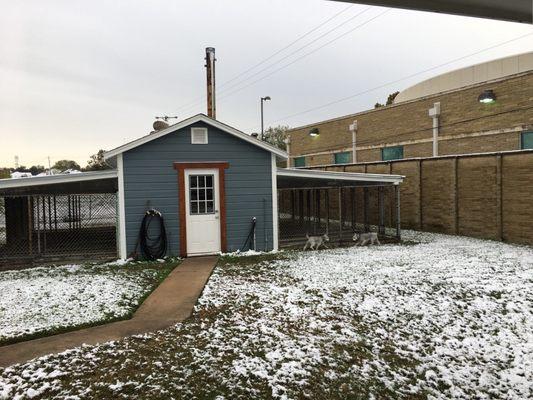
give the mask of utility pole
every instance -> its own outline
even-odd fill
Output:
[[[50,156],[48,156],[47,159],[48,159],[49,171],[49,175],[52,175],[51,169],[51,165]]]
[[[206,50],[205,64],[207,76],[207,113],[210,118],[216,119],[216,102],[215,79],[215,47],[207,47]]]
[[[260,105],[261,115],[261,140],[265,139],[264,138],[264,118],[263,113],[264,115],[263,108],[263,104],[265,101],[269,101],[271,100],[270,96],[264,96],[266,97],[261,97]]]
[[[17,155],[16,154],[14,158],[15,162],[15,169],[18,169],[19,167],[19,156]]]

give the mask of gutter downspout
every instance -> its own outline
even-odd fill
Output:
[[[356,134],[358,125],[356,120],[355,119],[353,123],[349,125],[349,129],[352,133],[352,148],[353,146],[352,155],[352,163],[356,163],[357,161],[356,148]]]
[[[433,125],[433,157],[437,157],[439,155],[438,150],[438,146],[439,124],[439,117],[441,112],[440,107],[440,102],[435,102],[433,108],[429,109],[429,115],[432,119]]]

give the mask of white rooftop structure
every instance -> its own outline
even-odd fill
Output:
[[[500,79],[509,76],[533,70],[533,52],[529,52],[498,59],[462,68],[436,76],[416,84],[400,92],[395,99],[394,104],[452,90],[458,89],[485,82]]]

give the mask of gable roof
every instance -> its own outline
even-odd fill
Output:
[[[209,117],[204,114],[199,114],[172,125],[167,128],[145,136],[106,152],[103,159],[108,160],[122,153],[154,140],[198,122],[203,122],[211,126],[219,129],[236,137],[272,153],[287,160],[288,156],[286,152],[263,141],[257,139],[238,130]]]

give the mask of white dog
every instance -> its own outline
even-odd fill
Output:
[[[308,247],[313,250],[318,250],[319,247],[322,246],[329,248],[325,243],[325,242],[329,242],[329,237],[327,233],[323,235],[317,236],[309,236],[306,232],[306,237],[307,241],[303,249],[304,252]]]
[[[353,241],[355,241],[357,246],[363,246],[370,242],[371,246],[377,243],[378,245],[382,244],[380,243],[378,238],[378,234],[374,232],[360,233],[355,232],[353,236]]]

